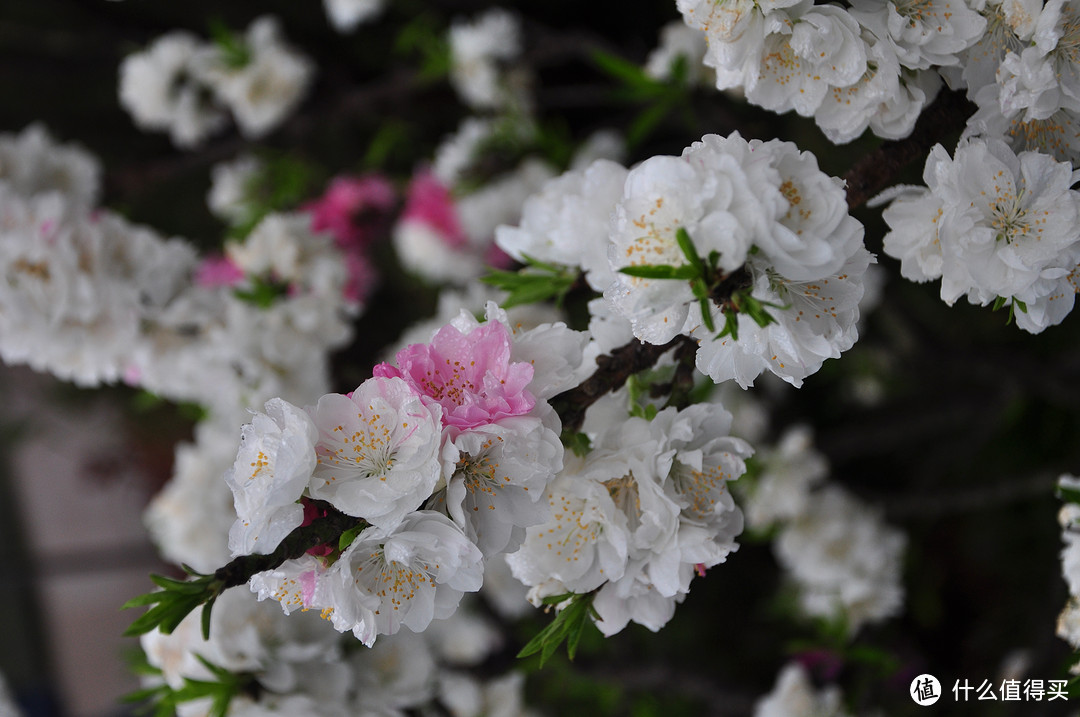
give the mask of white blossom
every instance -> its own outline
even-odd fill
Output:
[[[445,618],[454,612],[464,592],[475,592],[482,584],[482,555],[453,522],[441,514],[429,511],[418,511],[409,515],[390,533],[374,527],[361,532],[319,584],[319,591],[325,586],[328,605],[332,606],[331,620],[339,631],[351,630],[364,644],[371,645],[378,634],[394,634],[403,625],[415,632],[423,631],[433,619]]]
[[[243,37],[237,39],[245,56],[240,59],[227,57],[223,49],[216,46],[206,48],[194,59],[197,77],[213,90],[214,94],[231,112],[244,136],[251,139],[260,138],[276,128],[301,101],[315,72],[311,61],[292,48],[282,39],[277,20],[270,16],[263,16],[254,20]]]
[[[27,198],[37,194],[54,191],[60,193],[68,204],[76,210],[90,210],[96,205],[101,188],[101,168],[97,158],[75,144],[58,144],[41,124],[32,124],[16,135],[6,134],[0,135],[0,182],[15,194]]]
[[[233,225],[243,225],[254,217],[256,209],[252,192],[255,183],[264,170],[264,163],[252,155],[242,155],[234,160],[214,165],[211,174],[211,187],[207,197],[207,204],[212,213],[219,218]]]
[[[858,24],[844,8],[802,2],[785,10],[778,10],[766,16],[764,42],[759,59],[749,61],[744,72],[744,84],[747,100],[775,112],[794,110],[802,116],[812,116],[824,99],[830,87],[844,87],[858,82],[867,70],[867,52]]]
[[[370,378],[348,396],[332,394],[324,395],[310,411],[318,436],[315,448],[318,458],[308,493],[311,497],[327,501],[346,514],[362,518],[386,531],[391,530],[430,495],[440,477],[439,447],[441,408],[436,404],[425,405],[403,380],[396,378]]]
[[[298,501],[306,489],[316,466],[315,442],[318,437],[316,426],[304,411],[281,399],[273,399],[265,405],[266,414],[258,413],[241,430],[240,445],[233,467],[224,477],[233,493],[237,519],[229,533],[229,546],[234,556],[254,553],[269,554],[294,529],[300,526],[303,520],[303,508]]]
[[[495,233],[496,244],[520,262],[527,256],[541,261],[582,268],[591,287],[598,291],[604,290],[614,279],[608,264],[607,255],[609,217],[622,193],[628,170],[613,161],[599,159],[583,170],[570,171],[546,182],[539,191],[526,199],[522,207],[519,227],[499,226]]]
[[[137,126],[143,129],[168,131],[173,142],[178,147],[188,149],[198,146],[209,136],[224,127],[227,118],[220,108],[211,101],[205,87],[198,77],[197,59],[200,53],[206,51],[206,44],[187,32],[174,31],[157,38],[145,50],[126,56],[120,67],[119,95],[121,104],[132,116]]]
[[[903,533],[886,525],[877,513],[837,487],[827,487],[812,496],[804,512],[785,526],[774,544],[777,558],[799,587],[801,608],[809,615],[843,620],[850,634],[854,634],[865,624],[886,619],[897,613],[902,606],[904,593],[900,573],[906,538]]]
[[[745,503],[747,523],[754,528],[767,528],[778,521],[795,519],[806,511],[810,500],[811,492],[827,475],[828,465],[824,457],[813,448],[811,430],[803,424],[787,429],[775,446],[763,449],[756,455],[761,467],[756,482]]]
[[[819,691],[815,690],[805,669],[797,663],[792,662],[783,668],[771,693],[761,699],[755,704],[754,717],[847,717],[847,712],[843,709],[842,695],[837,687],[831,686]]]
[[[855,0],[851,14],[858,22],[880,38],[887,39],[893,44],[902,65],[911,69],[927,69],[933,66],[957,65],[959,55],[982,37],[988,21],[969,6],[965,0],[933,0],[917,2],[909,0]]]
[[[556,433],[533,416],[513,416],[488,425],[463,431],[446,444],[443,455],[447,511],[486,557],[501,552],[513,552],[522,542],[526,528],[543,522],[547,517],[546,505],[542,500],[546,486],[561,469],[563,448]]]
[[[936,199],[898,200],[898,208],[886,214],[887,221],[902,216],[902,208],[914,202],[920,216],[932,219],[924,230],[922,247],[936,241],[941,253],[941,298],[950,305],[963,294],[973,303],[987,304],[999,297],[1018,303],[1017,324],[1029,331],[1040,331],[1049,323],[1059,322],[1065,312],[1048,305],[1073,292],[1072,274],[1080,260],[1080,226],[1076,226],[1080,195],[1071,188],[1073,168],[1039,152],[1014,153],[1000,140],[970,140],[959,145],[952,160],[940,145],[931,150],[924,175],[932,194],[941,200],[940,214],[931,212]],[[921,242],[911,237],[918,231],[906,218],[897,227],[905,233],[894,239],[886,237],[886,251],[900,250],[902,256],[911,256],[911,252],[937,252],[937,248],[919,248]]]
[[[234,422],[215,416],[196,425],[194,443],[181,443],[176,446],[172,475],[168,483],[154,496],[144,515],[144,521],[160,553],[173,564],[186,564],[200,572],[210,572],[229,561],[231,554],[228,544],[228,533],[236,518],[232,494],[222,477],[235,463],[237,448]]]
[[[471,22],[457,19],[451,26],[449,33],[451,60],[450,80],[463,100],[470,106],[477,109],[492,109],[505,107],[513,103],[514,99],[500,64],[516,59],[520,53],[522,43],[519,17],[509,11],[499,8],[493,8]]]

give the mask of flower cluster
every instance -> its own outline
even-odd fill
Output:
[[[979,11],[987,18],[987,29],[979,41],[962,55],[962,69],[956,68],[946,77],[954,87],[966,87],[967,94],[980,108],[969,120],[966,135],[1003,139],[1016,151],[1043,151],[1061,161],[1075,161],[1080,158],[1077,127],[1080,120],[1080,75],[1077,70],[1077,29],[1080,25],[1080,6],[1076,2],[1024,0],[1017,2],[985,2]]]
[[[964,1],[896,2],[889,0],[859,0],[847,6],[832,3],[816,4],[809,0],[738,1],[720,4],[703,0],[676,0],[686,25],[705,31],[709,43],[704,62],[715,69],[717,89],[742,88],[748,101],[776,112],[793,111],[813,119],[831,141],[841,143],[855,139],[869,127],[876,135],[894,139],[909,135],[920,112],[939,90],[942,80],[932,68],[954,66],[960,62],[959,55],[981,38],[988,22]]]
[[[194,614],[168,636],[156,630],[143,636],[141,642],[150,665],[162,671],[159,677],[146,680],[147,688],[176,694],[193,680],[234,692],[229,703],[229,715],[311,715],[317,717],[342,717],[355,714],[400,714],[405,710],[422,708],[436,701],[457,710],[453,714],[483,714],[485,709],[504,709],[508,715],[520,715],[522,676],[511,674],[483,682],[462,674],[500,646],[500,636],[491,624],[464,609],[420,636],[407,632],[379,642],[369,650],[349,651],[314,613],[285,617],[277,608],[240,591],[223,594],[214,611],[209,639],[202,636]],[[174,706],[181,717],[208,714],[213,691],[205,697],[180,701]],[[249,683],[233,687],[221,683],[207,664],[245,676]]]
[[[939,144],[928,157],[924,173],[925,188],[913,188],[893,202],[883,213],[891,231],[884,237],[885,252],[901,261],[901,275],[921,283],[941,278],[941,298],[950,305],[965,294],[972,304],[1008,306],[1018,326],[1034,334],[1060,322],[1072,309],[1077,288],[1075,276],[1080,259],[1080,193],[1070,188],[1074,181],[1072,166],[1039,152],[1027,151],[1016,154],[999,139],[973,139],[961,142],[952,159]]]
[[[527,528],[546,519],[542,496],[563,463],[558,420],[545,400],[573,384],[580,371],[585,338],[557,323],[514,334],[505,322],[505,315],[492,305],[488,322],[479,323],[467,313],[437,331],[428,343],[410,345],[398,352],[395,365],[379,364],[370,378],[348,395],[328,394],[304,410],[276,398],[244,428],[234,467],[226,474],[238,516],[228,538],[232,554],[271,553],[288,534],[330,509],[359,519],[354,533],[336,545],[328,545],[252,578],[252,591],[279,601],[286,613],[296,609],[320,609],[339,631],[351,631],[368,646],[378,634],[393,634],[403,625],[418,632],[454,611],[463,593],[480,589],[484,558],[518,549]]]
[[[457,20],[451,26],[448,34],[451,67],[450,76],[451,83],[463,101],[470,107],[477,110],[505,110],[513,108],[521,109],[527,103],[528,73],[522,68],[514,68],[509,65],[518,59],[522,51],[520,18],[512,12],[499,8],[493,8],[473,21]]]
[[[567,456],[566,465],[549,490],[550,519],[528,531],[522,548],[508,557],[516,578],[533,587],[529,597],[537,603],[552,595],[595,593],[592,604],[600,619],[595,623],[606,636],[621,631],[630,620],[656,631],[671,619],[676,605],[687,595],[693,577],[722,562],[738,547],[734,539],[743,529],[742,513],[733,501],[728,483],[742,475],[752,448],[744,441],[729,436],[732,416],[718,403],[696,404],[681,411],[666,407],[650,419],[629,414],[627,393],[618,392],[592,406],[583,427],[592,448],[584,458]]]
[[[819,170],[814,157],[783,141],[747,141],[736,133],[726,138],[709,134],[678,156],[654,156],[628,171],[604,161],[557,179],[526,204],[520,229],[499,229],[496,242],[517,259],[529,257],[583,268],[590,286],[603,292],[609,304],[590,304],[597,332],[620,344],[628,333],[648,343],[665,344],[681,334],[698,341],[697,367],[716,382],[733,379],[746,388],[766,369],[797,386],[828,358],[835,358],[855,343],[864,273],[873,259],[862,245],[863,226],[849,215],[842,185]]]
[[[878,512],[836,484],[824,482],[830,468],[824,457],[813,447],[811,434],[807,426],[794,426],[783,433],[775,446],[764,445],[756,457],[756,470],[750,485],[739,483],[739,494],[746,508],[748,526],[757,532],[772,531],[774,552],[790,583],[797,589],[800,610],[808,617],[821,618],[842,626],[845,633],[853,636],[865,625],[892,617],[901,609],[905,595],[900,573],[907,539],[903,532],[884,523]]]
[[[231,114],[245,137],[258,138],[275,129],[301,100],[312,78],[314,68],[310,62],[282,40],[277,21],[268,15],[254,21],[242,38],[222,29],[213,42],[206,42],[186,32],[171,32],[157,39],[146,49],[126,57],[120,69],[120,102],[141,129],[168,132],[176,147],[193,148],[202,143],[206,137],[224,128],[227,122],[226,110]]]

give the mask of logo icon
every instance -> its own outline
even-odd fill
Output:
[[[912,681],[909,691],[915,703],[921,706],[928,706],[937,702],[941,696],[941,685],[937,678],[929,674],[921,674]]]

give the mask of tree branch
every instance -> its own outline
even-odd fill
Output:
[[[914,160],[925,157],[933,146],[964,127],[967,119],[974,112],[974,106],[967,100],[961,91],[941,91],[932,104],[920,116],[911,135],[904,139],[884,142],[878,149],[862,158],[843,177],[847,186],[848,209],[855,209],[894,181],[897,174]]]
[[[688,344],[696,348],[696,340],[680,335],[663,345],[649,344],[635,339],[608,354],[597,357],[596,362],[598,367],[594,374],[577,387],[564,392],[554,397],[551,403],[562,419],[564,429],[573,432],[579,431],[587,408],[609,392],[621,387],[630,376],[653,366],[661,355],[674,348]]]

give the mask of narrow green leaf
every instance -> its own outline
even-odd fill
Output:
[[[703,322],[706,328],[710,332],[716,331],[715,326],[712,316],[711,302],[707,297],[698,298],[702,316]]]
[[[122,605],[120,609],[127,609],[159,603],[163,598],[165,594],[162,590],[137,596],[129,600]]]
[[[738,341],[738,326],[737,313],[726,308],[722,312],[725,318],[725,326],[723,330],[713,338],[717,340],[730,335],[734,341]]]
[[[627,87],[638,91],[634,96],[652,96],[665,89],[663,84],[646,74],[641,66],[613,54],[598,49],[589,54],[593,64],[602,72],[619,81]]]
[[[699,274],[703,274],[704,269],[704,265],[685,227],[681,226],[676,230],[676,239],[679,246],[688,262]]]
[[[209,640],[210,636],[211,618],[211,611],[216,598],[216,596],[208,600],[203,607],[202,612],[200,617],[202,634],[205,640]]]
[[[151,608],[145,613],[134,621],[124,632],[122,636],[131,637],[138,636],[149,632],[160,625],[165,617],[175,610],[174,606],[170,602],[166,603],[160,603]]]
[[[693,267],[686,265],[677,266],[665,265],[639,265],[620,268],[621,273],[638,278],[657,279],[671,279],[690,280],[695,278],[698,274]]]
[[[206,582],[179,580],[155,574],[151,574],[150,579],[154,584],[168,591],[186,594],[195,594],[205,592],[206,588]]]

